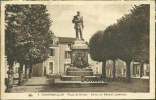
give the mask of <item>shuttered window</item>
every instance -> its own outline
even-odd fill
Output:
[[[55,56],[55,49],[50,49],[50,56]]]
[[[66,59],[71,58],[71,51],[65,51],[65,58],[68,58]]]

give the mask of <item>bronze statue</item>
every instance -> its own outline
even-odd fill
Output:
[[[81,16],[79,11],[77,11],[77,15],[75,15],[72,21],[75,25],[74,28],[76,32],[76,39],[79,39],[79,34],[80,32],[80,37],[83,41],[84,40],[82,34],[83,36],[82,32],[84,27],[83,22],[83,16]]]
[[[80,52],[79,51],[76,55],[75,59],[74,60],[74,66],[75,66],[79,68],[85,68],[87,65],[86,61],[84,59],[85,54]]]

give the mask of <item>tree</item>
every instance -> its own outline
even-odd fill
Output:
[[[106,77],[106,60],[113,60],[114,64],[113,65],[113,77],[115,77],[115,61],[117,58],[116,43],[115,39],[117,38],[114,37],[116,30],[117,32],[117,28],[115,24],[113,25],[112,25],[108,27],[103,31],[99,31],[94,34],[90,40],[89,44],[90,48],[90,54],[92,59],[96,61],[103,62],[102,69],[102,76],[105,77]]]
[[[102,47],[105,47],[105,43],[104,45],[102,41],[103,35],[103,31],[97,31],[91,38],[89,42],[90,51],[89,52],[92,60],[99,61],[97,62],[102,62],[102,77],[106,77],[106,58],[105,53],[106,55],[105,51],[106,53],[106,49]]]
[[[101,43],[105,44],[105,47],[104,47],[106,50],[105,55],[107,60],[113,60],[113,77],[115,78],[116,77],[115,74],[115,60],[117,59],[118,51],[116,46],[117,46],[116,38],[117,40],[116,35],[116,33],[118,30],[117,24],[113,24],[113,25],[108,26],[105,30],[104,32],[102,41],[104,41]]]
[[[115,59],[119,58],[120,59],[126,62],[127,76],[126,75],[127,82],[130,82],[130,64],[132,60],[141,62],[142,64],[140,77],[142,74],[143,63],[148,62],[149,62],[149,13],[150,15],[149,8],[150,8],[148,4],[141,4],[143,5],[135,6],[129,11],[132,11],[128,14],[125,14],[123,17],[118,20],[116,24],[108,26],[104,31],[104,33],[98,34],[93,35],[93,36],[90,40],[90,50],[91,58],[94,60],[98,61],[102,61],[103,58],[112,60],[115,62]],[[114,70],[115,68],[115,63],[114,64]],[[115,71],[114,74],[113,76],[115,76]]]
[[[6,54],[9,60],[10,59],[11,59],[20,63],[19,73],[19,77],[22,78],[23,69],[23,65],[29,63],[30,67],[30,73],[32,70],[32,65],[36,63],[42,62],[47,59],[48,53],[48,49],[52,40],[51,36],[52,36],[50,31],[49,28],[50,27],[52,22],[49,17],[49,14],[47,14],[47,10],[45,5],[8,5],[7,4],[5,13],[6,15],[6,21],[5,19],[6,25],[6,50]],[[19,85],[22,85],[21,81],[19,81]],[[10,61],[8,60],[8,62],[12,62]],[[30,75],[31,77],[31,72]]]
[[[15,54],[16,56],[15,51],[16,51],[15,46],[15,39],[16,31],[13,29],[16,28],[16,24],[15,26],[14,21],[16,17],[15,15],[8,13],[6,12],[9,11],[10,11],[10,9],[6,9],[5,16],[6,14],[5,20],[6,24],[5,35],[6,39],[5,37],[5,53],[7,54],[5,54],[7,57],[8,64],[9,66],[9,70],[7,72],[8,76],[8,80],[7,89],[6,91],[10,91],[10,90],[13,86],[13,73],[14,75],[13,68],[13,64],[15,60],[16,62]]]
[[[131,11],[131,13],[126,15],[119,20],[118,23],[119,32],[117,32],[118,36],[118,48],[120,52],[119,53],[119,58],[125,61],[126,61],[127,69],[127,81],[130,82],[130,62],[133,60],[141,62],[141,63],[149,61],[149,12],[149,5],[145,4],[137,6],[136,7],[135,5]]]
[[[139,5],[141,6],[137,6],[134,11],[133,14],[132,18],[134,18],[134,19],[139,21],[136,23],[135,24],[136,28],[135,28],[134,32],[136,31],[137,33],[135,35],[136,38],[134,38],[135,43],[134,48],[136,48],[133,53],[134,59],[135,61],[139,61],[141,63],[140,72],[140,77],[142,77],[143,73],[143,64],[145,63],[149,63],[149,32],[150,34],[149,28],[150,24],[149,26],[150,22],[150,6],[148,5]]]

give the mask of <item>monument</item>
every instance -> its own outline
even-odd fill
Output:
[[[88,54],[89,50],[88,43],[83,39],[83,35],[82,32],[84,27],[83,22],[83,18],[84,17],[80,16],[80,12],[78,10],[76,17],[75,15],[72,21],[75,25],[74,30],[75,28],[76,34],[76,38],[73,45],[72,45],[70,49],[71,49],[71,63],[69,68],[67,68],[66,73],[66,75],[62,75],[61,78],[61,80],[57,79],[55,79],[55,84],[60,87],[64,86],[68,86],[69,85],[70,87],[75,84],[76,85],[81,86],[83,84],[88,84],[92,85],[93,84],[97,85],[101,84],[105,84],[107,82],[97,82],[93,81],[95,82],[91,81],[97,79],[99,80],[99,77],[93,75],[93,70],[89,67],[88,60]],[[79,37],[80,34],[80,39]]]
[[[76,38],[73,45],[71,47],[72,56],[71,57],[71,67],[67,68],[66,75],[67,75],[66,78],[65,78],[62,77],[63,80],[68,80],[68,81],[73,79],[75,81],[79,81],[81,80],[81,76],[93,76],[93,70],[89,67],[88,60],[88,52],[89,48],[87,43],[83,38],[83,34],[82,34],[84,26],[83,23],[83,17],[81,16],[79,11],[78,10],[76,17],[75,15],[72,21],[75,25],[74,27],[76,34]],[[69,79],[67,79],[68,76]],[[80,34],[80,39],[79,37]],[[74,78],[75,76],[75,80]]]

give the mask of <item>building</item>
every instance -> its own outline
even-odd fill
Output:
[[[71,52],[70,47],[73,43],[74,42],[74,38],[62,37],[56,37],[53,33],[53,40],[52,44],[49,48],[49,56],[46,61],[43,62],[43,64],[37,65],[36,64],[33,68],[33,72],[34,72],[34,68],[36,68],[35,66],[39,67],[38,68],[38,70],[43,70],[41,71],[43,76],[44,74],[49,75],[64,74],[66,74],[66,70],[69,66],[71,62]],[[34,73],[33,74],[34,76]]]
[[[118,77],[126,77],[126,63],[123,61],[119,59],[118,58],[115,62],[115,76]],[[140,71],[141,63],[137,62],[131,62],[130,68],[131,76],[132,77],[140,77]],[[113,77],[113,61],[109,60],[106,62],[106,73],[107,77]],[[145,77],[149,77],[149,75],[150,69],[149,64],[143,64],[143,72],[142,76]]]
[[[59,38],[59,70],[60,74],[66,74],[66,70],[69,66],[70,68],[71,60],[71,48],[70,50],[71,45],[73,45],[75,38],[60,37]]]

